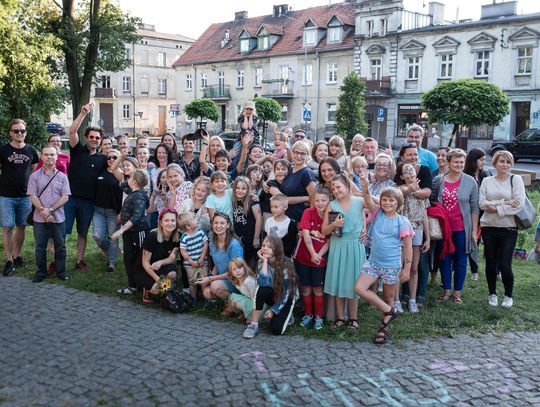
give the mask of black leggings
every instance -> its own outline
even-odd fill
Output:
[[[514,250],[517,240],[518,233],[517,229],[512,228],[492,227],[482,227],[482,237],[484,244],[484,249],[486,260],[486,276],[489,290],[489,294],[496,294],[497,270],[500,271],[505,291],[505,296],[512,297],[514,281],[514,276],[512,270],[512,262]]]
[[[278,314],[274,314],[270,321],[270,330],[273,335],[282,335],[285,331],[293,309],[294,303],[294,299],[289,299],[285,305]],[[273,288],[266,286],[260,286],[257,290],[255,304],[256,305],[255,310],[262,311],[265,304],[271,307],[276,303],[273,298],[274,292]]]
[[[142,245],[147,231],[140,231],[140,232],[128,230],[123,235],[123,241],[124,247],[123,258],[129,287],[134,288],[140,288],[137,283],[138,275],[142,268]]]

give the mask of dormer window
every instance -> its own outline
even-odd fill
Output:
[[[239,41],[239,47],[240,53],[249,53],[250,51],[250,39],[248,38],[244,38]]]
[[[342,40],[342,31],[343,31],[341,26],[337,27],[329,27],[327,33],[328,40],[326,41],[330,44],[335,43],[340,43]]]
[[[304,29],[303,40],[304,46],[315,46],[317,43],[317,29],[315,28]]]
[[[267,35],[262,35],[258,37],[258,50],[268,50],[270,45],[269,36]]]

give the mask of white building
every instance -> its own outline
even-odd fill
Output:
[[[516,15],[517,1],[482,6],[481,20],[474,21],[447,22],[443,20],[444,4],[436,2],[429,3],[429,15],[405,11],[401,0],[364,0],[357,2],[354,67],[367,81],[366,108],[370,125],[370,135],[382,142],[388,141],[402,144],[405,130],[411,123],[419,123],[426,127],[429,135],[435,132],[443,138],[431,138],[429,142],[431,148],[446,143],[453,126],[449,125],[428,124],[420,103],[422,94],[443,81],[465,78],[475,78],[496,84],[502,88],[511,100],[511,112],[498,127],[492,128],[485,126],[469,129],[457,143],[465,149],[477,146],[487,148],[493,139],[507,140],[530,127],[540,127],[540,66],[539,62],[540,14]],[[377,121],[377,115],[382,109],[383,121]]]

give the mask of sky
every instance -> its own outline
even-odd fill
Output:
[[[142,18],[145,23],[155,25],[158,32],[181,34],[195,39],[201,35],[211,23],[230,21],[234,19],[234,11],[248,11],[248,17],[271,14],[273,4],[287,4],[296,10],[338,2],[338,0],[185,0],[118,0],[123,10]],[[482,4],[492,4],[494,0],[438,0],[445,5],[445,20],[452,20],[456,19],[456,11],[459,7],[459,19],[479,19]],[[540,0],[519,0],[517,7],[518,14],[524,14],[540,12]],[[404,0],[405,10],[428,13],[428,0]]]

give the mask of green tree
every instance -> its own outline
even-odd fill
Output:
[[[353,71],[346,76],[340,88],[340,94],[338,99],[338,103],[336,111],[336,132],[341,135],[347,140],[351,140],[354,135],[358,133],[364,133],[368,127],[365,121],[365,112],[364,108],[365,104],[364,96],[365,90],[365,82],[359,77],[357,73]]]
[[[60,113],[67,98],[67,91],[53,82],[53,76],[50,70],[49,61],[60,56],[57,52],[58,41],[51,35],[44,35],[32,29],[33,14],[28,11],[35,6],[35,1],[29,0],[0,0],[0,131],[2,141],[7,141],[6,129],[11,118],[21,118],[26,121],[28,130],[27,141],[38,146],[42,144],[46,135],[44,123],[51,113]]]
[[[54,34],[61,41],[59,47],[63,54],[63,70],[67,77],[74,118],[78,115],[81,107],[89,101],[91,87],[96,78],[96,73],[102,71],[116,72],[124,69],[132,64],[131,60],[126,57],[126,44],[130,44],[138,40],[136,32],[141,23],[140,19],[123,12],[119,6],[111,0],[62,0],[60,5],[59,0],[39,0],[41,11],[41,17],[38,24],[43,31]],[[87,120],[81,125],[81,133],[86,128]]]
[[[203,128],[203,119],[206,118],[215,122],[217,122],[220,116],[219,108],[215,102],[210,99],[204,98],[199,99],[195,99],[191,102],[185,105],[183,110],[189,118],[197,119],[198,128]]]
[[[469,127],[487,124],[491,126],[497,126],[509,112],[509,104],[510,100],[498,86],[481,80],[469,79],[461,79],[439,84],[422,96],[422,106],[427,112],[430,123],[438,123],[453,124],[453,130],[448,144],[450,148],[455,137],[459,135],[463,126]]]
[[[259,124],[263,129],[262,136],[262,140],[263,146],[266,142],[267,136],[267,130],[269,122],[273,122],[276,123],[282,120],[282,108],[280,104],[273,99],[260,97],[254,98],[257,115],[260,121]]]

